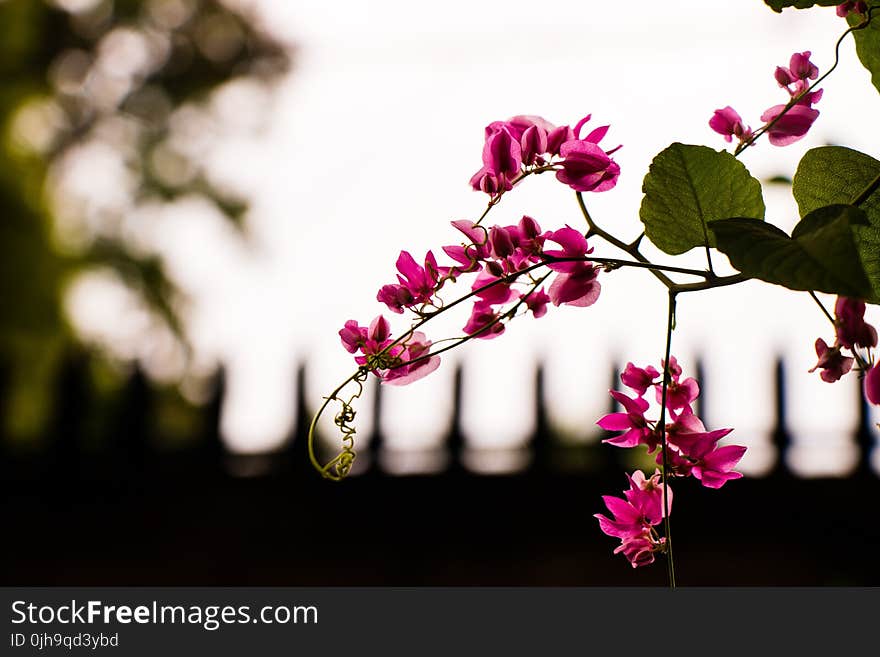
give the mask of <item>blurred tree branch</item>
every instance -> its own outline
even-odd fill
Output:
[[[213,183],[196,155],[179,145],[181,129],[198,132],[200,123],[181,119],[204,112],[211,95],[229,82],[245,80],[271,88],[289,69],[293,49],[262,30],[253,17],[215,0],[0,0],[0,127],[0,294],[0,368],[8,379],[7,423],[15,434],[34,433],[51,402],[48,382],[63,351],[79,342],[62,312],[64,288],[78,273],[99,267],[113,271],[185,346],[188,340],[177,310],[180,295],[166,275],[160,258],[133,247],[118,226],[120,214],[146,203],[168,203],[192,194],[208,200],[239,228],[248,205],[240,193]],[[108,147],[119,157],[126,178],[127,204],[92,216],[57,190],[64,170],[77,166],[78,149],[98,143]],[[60,224],[71,218],[90,229],[79,233],[73,244],[63,242]]]

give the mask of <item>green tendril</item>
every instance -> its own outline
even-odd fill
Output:
[[[368,376],[368,365],[361,368],[328,396],[312,420],[308,435],[308,450],[310,461],[324,478],[334,481],[340,481],[349,475],[357,455],[354,449],[356,429],[354,423],[356,416],[354,402],[361,397],[364,391],[364,383]],[[338,429],[341,437],[341,444],[340,451],[325,464],[321,463],[316,454],[317,426],[319,420],[332,401],[342,406],[334,418],[334,423]],[[347,399],[339,393],[353,383],[357,389]]]

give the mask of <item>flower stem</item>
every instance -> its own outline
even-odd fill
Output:
[[[823,304],[812,290],[810,290],[809,293],[812,298],[831,323],[835,327],[835,322],[834,318],[825,307]]]
[[[425,314],[403,334],[385,348],[384,353],[405,340],[416,330],[438,315],[484,292],[497,285],[515,282],[521,276],[552,263],[580,262],[590,262],[605,265],[611,269],[630,267],[648,269],[655,274],[666,271],[698,276],[706,278],[709,274],[704,271],[672,266],[656,265],[647,261],[643,258],[632,261],[617,259],[587,256],[579,257],[554,257],[545,255],[542,261],[531,265],[520,270],[494,280],[482,286],[473,289],[468,293],[433,311]],[[711,282],[707,280],[690,285],[704,286]],[[683,291],[690,289],[687,285],[682,285]],[[721,282],[726,279],[715,279]],[[718,285],[730,284],[723,282]],[[694,289],[709,289],[704,287]]]
[[[672,543],[668,493],[668,464],[666,426],[665,418],[668,387],[671,378],[670,371],[671,342],[675,319],[676,300],[677,292],[670,288],[668,299],[668,313],[665,354],[661,395],[661,407],[659,423],[661,434],[662,464],[663,499],[664,533],[665,531],[668,580],[670,589],[676,588]]]
[[[630,255],[639,262],[648,263],[648,259],[639,251],[638,247],[641,237],[637,240],[630,244],[625,243],[598,226],[594,221],[586,207],[581,192],[576,192],[577,201],[584,217],[588,225],[590,233],[595,234],[614,246]],[[668,288],[675,283],[660,270],[654,269],[651,273]]]

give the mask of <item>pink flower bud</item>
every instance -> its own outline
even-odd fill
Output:
[[[793,77],[800,80],[815,79],[818,77],[818,68],[810,61],[811,51],[805,51],[801,53],[795,53],[790,57],[789,70]]]
[[[774,76],[780,87],[786,87],[794,82],[795,78],[787,68],[777,66]]]

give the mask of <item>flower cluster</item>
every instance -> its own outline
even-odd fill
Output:
[[[485,227],[469,220],[452,221],[452,225],[467,238],[461,244],[443,246],[443,250],[454,262],[441,266],[431,250],[420,263],[409,251],[401,251],[396,262],[397,281],[382,286],[375,297],[393,313],[413,312],[418,321],[403,338],[391,339],[388,321],[380,315],[367,328],[350,319],[338,333],[347,352],[357,355],[355,361],[387,383],[402,385],[425,376],[439,366],[439,358],[430,353],[431,342],[417,328],[446,305],[440,295],[443,286],[466,274],[476,274],[466,298],[474,298],[470,316],[462,329],[466,338],[494,338],[505,331],[505,323],[521,309],[539,318],[546,314],[548,304],[586,307],[597,301],[601,288],[598,278],[599,268],[587,259],[592,250],[583,234],[567,225],[554,231],[543,231],[537,221],[526,215],[515,225]],[[538,116],[519,116],[491,123],[486,129],[482,168],[471,179],[472,186],[491,195],[490,207],[525,174],[554,170],[559,180],[577,190],[599,192],[613,188],[621,171],[609,154],[598,146],[609,126],[599,127],[580,137],[589,115],[572,127],[557,127]],[[550,272],[539,275],[532,273],[544,266]]]
[[[652,563],[656,552],[664,552],[666,545],[666,537],[660,537],[654,527],[662,522],[664,505],[663,496],[664,485],[659,470],[647,479],[642,471],[635,471],[631,476],[627,475],[630,486],[624,493],[624,498],[603,495],[603,500],[613,519],[601,514],[593,515],[598,519],[601,530],[606,534],[620,539],[622,543],[614,550],[614,554],[623,553],[634,568]],[[667,488],[667,500],[666,505],[671,511],[672,490]]]
[[[389,322],[381,315],[373,320],[369,327],[359,326],[355,320],[348,320],[339,333],[343,345],[349,353],[361,353],[354,360],[361,366],[365,366],[384,382],[393,385],[404,385],[417,380],[436,370],[440,363],[440,358],[429,354],[431,343],[422,332],[412,331],[403,339],[391,340]]]
[[[523,177],[531,172],[555,171],[557,179],[577,191],[605,191],[615,187],[620,171],[619,165],[610,157],[620,146],[607,151],[598,145],[606,134],[610,126],[600,126],[581,138],[581,131],[592,116],[587,115],[572,128],[567,125],[557,127],[541,117],[520,115],[504,121],[491,122],[485,129],[485,139],[482,157],[483,165],[470,179],[472,188],[495,197],[510,189]]]
[[[778,84],[788,92],[790,99],[788,103],[775,105],[767,109],[760,117],[765,123],[761,130],[766,131],[771,144],[778,146],[785,146],[795,142],[804,137],[819,115],[819,111],[811,107],[821,99],[822,90],[810,91],[810,81],[818,78],[818,68],[810,61],[811,51],[805,51],[791,55],[788,67],[777,66],[774,76]],[[742,144],[752,139],[754,133],[751,128],[746,126],[738,113],[731,106],[715,111],[709,122],[709,126],[716,132],[724,136],[726,141],[731,142],[734,136]]]
[[[525,305],[536,319],[546,314],[548,301],[557,307],[564,304],[582,307],[592,305],[599,296],[598,268],[587,260],[587,255],[592,252],[584,235],[567,225],[555,231],[542,232],[538,223],[531,217],[523,216],[518,225],[493,226],[488,231],[467,221],[452,222],[470,240],[470,244],[445,246],[444,251],[462,266],[454,268],[454,273],[479,271],[471,287],[475,299],[470,318],[463,330],[465,334],[486,339],[498,336],[505,330],[501,318],[509,315],[509,311],[502,312],[502,307],[512,302],[517,306]],[[541,263],[557,274],[546,291],[540,284],[547,276],[536,279],[529,276],[526,283],[518,283],[519,274]],[[562,248],[544,248],[547,242],[557,245]],[[515,285],[525,285],[525,289],[516,290]]]
[[[693,476],[705,487],[717,489],[730,480],[740,478],[741,474],[733,470],[746,451],[746,447],[734,445],[718,446],[719,441],[730,433],[732,429],[708,431],[691,406],[700,394],[699,383],[692,377],[682,378],[682,370],[675,358],[670,356],[668,367],[669,378],[664,397],[661,372],[651,366],[640,368],[629,362],[620,377],[624,385],[635,393],[633,397],[616,390],[609,391],[611,395],[623,408],[623,412],[607,414],[596,423],[605,430],[623,432],[603,441],[614,446],[630,448],[645,445],[650,453],[657,452],[656,463],[666,467],[668,476],[680,477]],[[662,428],[659,422],[645,417],[651,404],[645,397],[651,388],[658,403],[664,404],[669,420]],[[633,551],[622,545],[620,549],[635,567],[651,562],[641,549]],[[618,533],[608,532],[615,527],[600,519],[600,526],[605,533],[616,537],[625,538]],[[660,549],[661,544],[654,540],[652,552]],[[665,433],[666,446],[664,459],[663,441]],[[608,509],[617,515],[610,505]]]
[[[455,263],[441,267],[432,252],[428,251],[423,264],[419,264],[408,251],[402,251],[397,260],[397,282],[381,286],[376,298],[396,314],[409,310],[422,319],[444,308],[444,303],[439,293],[447,281],[454,281],[464,274],[476,273],[469,296],[474,299],[471,314],[462,330],[467,337],[490,339],[504,332],[506,323],[521,307],[538,319],[546,314],[548,302],[554,305],[590,306],[597,300],[601,287],[598,278],[599,268],[586,258],[592,251],[583,234],[567,225],[555,231],[543,231],[537,221],[525,215],[517,225],[484,227],[467,220],[451,222],[468,239],[464,244],[444,246],[443,250]],[[421,332],[412,330],[405,340],[391,340],[388,321],[380,315],[367,327],[360,326],[355,320],[349,320],[339,332],[343,345],[349,353],[360,353],[355,360],[385,382],[401,385],[417,380],[433,371],[439,364],[439,357],[428,355],[431,344]],[[537,278],[531,275],[532,270],[544,266],[551,272]],[[551,275],[555,276],[545,291],[543,284]]]
[[[822,380],[831,383],[835,382],[851,371],[855,362],[858,362],[858,370],[864,374],[864,395],[871,404],[880,405],[880,368],[874,365],[871,349],[878,345],[878,334],[876,328],[864,320],[866,305],[862,300],[845,297],[838,297],[835,304],[835,342],[830,347],[822,337],[816,339],[815,346],[818,362],[809,372],[819,370]],[[844,355],[842,349],[848,350],[851,356]]]

